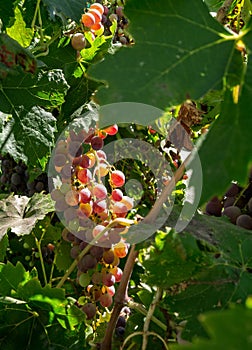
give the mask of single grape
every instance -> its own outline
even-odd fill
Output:
[[[123,197],[123,192],[119,189],[114,189],[111,194],[111,198],[115,201],[121,201]]]
[[[71,190],[69,191],[65,194],[65,202],[70,206],[74,206],[78,205],[79,200],[79,196],[77,191]]]
[[[38,181],[35,186],[35,190],[38,192],[40,192],[45,189],[45,185],[42,181]]]
[[[109,307],[111,306],[113,301],[112,296],[108,293],[104,294],[102,294],[99,299],[99,301],[101,305],[101,306],[105,307]]]
[[[101,160],[106,160],[107,158],[106,153],[102,150],[97,150],[97,152],[96,153],[100,161]]]
[[[236,225],[246,229],[252,230],[252,220],[251,216],[250,216],[246,214],[243,214],[239,216],[236,221]]]
[[[98,167],[96,167],[94,172],[96,176],[104,177],[108,174],[109,170],[108,165],[104,163],[100,163]]]
[[[86,40],[84,34],[82,33],[78,33],[74,34],[71,38],[71,44],[74,49],[79,51],[85,48],[86,44]]]
[[[97,284],[103,283],[102,282],[102,273],[97,271],[96,270],[92,276],[92,283]]]
[[[94,196],[98,199],[105,199],[107,196],[107,191],[106,187],[102,184],[96,184],[93,188],[92,192]]]
[[[93,3],[92,5],[91,3],[90,10],[93,9],[95,9],[99,11],[101,15],[104,13],[104,6],[102,4],[98,3]]]
[[[252,213],[252,198],[249,199],[251,200],[249,200],[247,205],[249,213]]]
[[[98,136],[93,136],[95,137],[92,137],[91,141],[91,145],[94,150],[99,150],[103,148],[104,144],[104,142],[102,138]]]
[[[97,259],[93,256],[90,254],[86,254],[78,263],[78,267],[80,271],[85,272],[86,272],[91,269],[95,268],[97,264]]]
[[[122,217],[122,218],[126,216],[128,211],[128,210],[125,204],[120,202],[116,202],[112,205],[111,210],[117,217]]]
[[[118,132],[118,128],[117,124],[113,124],[115,125],[112,125],[104,129],[103,129],[107,134],[112,136],[116,134]]]
[[[53,159],[54,165],[58,167],[63,167],[65,164],[67,159],[65,154],[60,153],[56,153]]]
[[[241,215],[241,211],[240,208],[239,208],[235,206],[228,206],[230,207],[226,207],[222,213],[223,216],[227,216],[229,218],[231,223],[235,224],[238,217],[239,216]]]
[[[91,193],[89,189],[88,188],[84,188],[80,190],[79,193],[79,202],[84,203],[89,203],[91,199]]]
[[[222,207],[222,203],[221,202],[218,198],[219,197],[214,197],[207,203],[206,208],[206,212],[207,214],[217,216],[221,216]]]
[[[68,207],[64,212],[64,217],[66,221],[66,223],[68,223],[73,220],[77,217],[77,211],[76,209],[72,207]]]
[[[123,17],[123,7],[122,6],[118,6],[116,9],[116,13],[119,17]]]
[[[119,258],[123,258],[127,255],[128,251],[128,246],[127,244],[123,242],[121,242],[117,243],[114,247],[114,254]]]
[[[133,198],[132,198],[128,196],[123,196],[122,200],[119,202],[125,204],[125,205],[129,211],[130,210],[134,207],[134,202]]]
[[[118,282],[120,282],[123,274],[123,271],[117,266],[113,267],[110,271],[115,277],[115,281]]]
[[[78,283],[79,283],[81,287],[87,287],[89,285],[90,281],[90,277],[88,273],[81,273],[78,278]]]
[[[126,37],[124,36],[120,36],[119,40],[122,45],[127,45],[128,41]]]
[[[113,13],[109,15],[109,19],[111,22],[116,21],[118,21],[118,15]]]
[[[98,301],[102,294],[101,286],[95,285],[91,287],[89,291],[89,293],[95,301]]]
[[[91,166],[91,159],[85,154],[84,154],[80,156],[79,164],[77,165],[79,165],[83,168],[90,168]]]
[[[110,177],[110,181],[112,186],[115,187],[120,187],[124,185],[125,181],[125,176],[122,171],[118,170],[115,170],[111,172]]]
[[[15,173],[13,173],[11,177],[11,184],[12,184],[16,186],[20,185],[22,182],[22,180],[19,174]]]
[[[80,250],[78,245],[74,245],[71,249],[70,252],[70,256],[74,259],[76,259],[80,253]]]
[[[98,24],[99,24],[99,21],[100,23],[102,19],[102,15],[98,9],[94,8],[90,8],[89,12],[87,12],[93,15],[95,19],[95,24],[93,25]],[[94,26],[91,26],[91,30],[92,28]]]
[[[240,192],[240,188],[239,187],[236,183],[232,183],[230,187],[228,189],[225,194],[226,197],[234,197]]]
[[[100,214],[106,211],[107,207],[107,203],[106,200],[98,200],[93,203],[93,209],[94,213],[99,214]]]
[[[123,327],[116,327],[115,330],[116,335],[120,337],[122,337],[123,336],[125,332],[125,328]]]
[[[114,254],[113,250],[109,249],[111,250],[108,250],[104,251],[103,256],[103,261],[107,264],[112,264],[114,260]]]
[[[90,217],[93,211],[93,202],[91,201],[88,203],[81,203],[79,204],[79,208],[77,212],[78,216],[81,218],[86,218]]]
[[[82,19],[81,20],[84,25],[85,26],[89,28],[93,25],[95,24],[95,18],[93,14],[89,13],[86,13],[82,15]]]
[[[86,314],[87,318],[87,320],[93,319],[96,314],[96,306],[92,303],[88,303],[86,304],[85,305],[81,307],[81,310]]]
[[[66,179],[70,179],[72,174],[72,169],[73,171],[72,165],[69,163],[68,163],[64,165],[61,170],[60,173],[62,177],[62,178]]]
[[[231,206],[233,206],[234,202],[235,204],[236,198],[237,197],[227,197],[224,201],[223,205],[224,207],[225,208]]]
[[[126,326],[126,321],[125,317],[124,317],[120,315],[118,319],[116,324],[116,328],[121,327],[125,328]]]
[[[94,237],[95,237],[101,233],[105,228],[105,226],[98,224],[100,225],[96,225],[93,230],[92,232],[93,236]]]
[[[98,246],[92,246],[90,249],[90,254],[94,256],[97,260],[97,261],[101,260],[101,257],[102,259],[104,249],[102,247]]]
[[[62,237],[65,241],[69,242],[73,242],[75,238],[75,236],[66,228],[64,228],[62,232]]]
[[[88,184],[91,180],[92,178],[92,174],[89,169],[83,168],[84,169],[80,169],[77,173],[77,176],[80,181],[84,184]]]

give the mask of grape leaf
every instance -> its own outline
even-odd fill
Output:
[[[33,30],[29,28],[26,28],[26,25],[22,17],[21,11],[16,6],[15,13],[15,21],[13,25],[14,26],[12,26],[6,30],[8,35],[17,41],[20,45],[24,47],[28,47],[30,44],[33,37]]]
[[[90,74],[97,78],[107,81],[107,89],[101,88],[97,94],[97,99],[100,104],[106,104],[116,102],[141,102],[163,109],[170,104],[177,104],[189,97],[195,99],[200,97],[211,89],[220,87],[232,54],[234,45],[234,38],[214,19],[210,16],[207,6],[201,1],[194,0],[189,2],[180,0],[175,3],[171,0],[165,1],[156,0],[151,3],[147,0],[142,1],[128,0],[125,6],[125,14],[130,20],[129,30],[135,40],[135,45],[129,48],[123,47],[113,55],[107,56],[105,60],[90,69]],[[216,52],[222,53],[216,61]],[[151,24],[146,26],[146,22]]]
[[[26,283],[29,279],[29,273],[25,271],[24,267],[23,266],[19,261],[16,266],[12,265],[9,261],[6,265],[1,265],[0,270],[0,292],[1,296],[11,295],[11,291],[17,291],[19,285],[22,284]]]
[[[63,240],[61,240],[60,244],[57,248],[56,255],[56,259],[55,263],[59,271],[66,271],[69,267],[73,261],[70,255],[71,245],[70,243]]]
[[[58,14],[67,18],[77,21],[75,22],[79,22],[81,18],[81,16],[84,12],[84,7],[86,6],[87,2],[86,0],[73,0],[70,2],[67,0],[43,0],[43,3],[48,6],[48,10],[51,15],[52,18],[54,18],[55,14]]]
[[[249,350],[251,347],[252,319],[252,311],[241,306],[236,306],[228,310],[220,312],[211,312],[201,315],[200,316],[200,321],[210,338],[211,339],[205,339],[195,338],[189,348],[193,350],[219,350],[226,349],[235,350],[240,349]],[[176,345],[171,349],[178,350],[182,350],[186,348],[181,345]]]
[[[9,244],[8,236],[6,234],[0,241],[0,262],[3,262],[5,258],[6,254],[6,251]]]
[[[251,275],[252,263],[251,253],[252,245],[252,238],[251,234],[248,230],[242,229],[226,221],[225,218],[215,218],[197,214],[185,230],[200,239],[199,245],[204,253],[210,259],[208,264],[204,265],[200,263],[196,274],[173,286],[169,290],[170,294],[166,298],[163,305],[171,314],[175,313],[180,314],[176,322],[187,321],[183,334],[183,338],[190,339],[194,336],[207,336],[204,330],[201,326],[197,318],[199,313],[209,311],[213,309],[219,310],[223,310],[231,303],[244,303],[248,295],[252,293],[252,273]],[[209,235],[214,242],[214,246],[205,241],[200,232],[205,235]],[[181,274],[180,270],[174,270],[172,274]]]
[[[0,218],[0,238],[2,238],[7,232],[9,228],[16,234],[19,235],[29,234],[34,227],[37,221],[43,219],[47,213],[51,212],[55,210],[53,202],[51,199],[50,194],[46,195],[42,194],[34,194],[33,197],[29,198],[25,196],[17,196],[19,195],[11,196],[1,201]]]

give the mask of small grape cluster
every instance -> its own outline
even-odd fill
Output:
[[[44,173],[40,174],[37,178],[32,181],[29,181],[29,173],[26,165],[21,161],[16,162],[10,155],[0,156],[1,166],[0,188],[4,192],[8,192],[10,191],[16,194],[31,196],[35,193],[38,193],[42,191],[48,192],[48,185],[47,175]]]
[[[108,163],[106,154],[102,149],[107,135],[115,135],[119,129],[116,124],[101,130],[92,128],[87,132],[83,130],[76,132],[70,130],[65,139],[59,140],[52,159],[54,171],[60,176],[61,182],[58,187],[54,187],[50,194],[55,202],[55,208],[66,227],[62,233],[63,239],[72,242],[71,257],[78,260],[77,282],[86,289],[86,295],[90,302],[85,304],[83,308],[88,318],[92,318],[95,308],[88,304],[94,304],[99,301],[101,306],[108,307],[112,304],[112,298],[115,292],[114,284],[121,281],[122,271],[118,266],[120,262],[120,258],[124,258],[127,254],[129,246],[123,237],[132,221],[125,218],[134,205],[133,198],[123,194],[123,188],[125,181],[125,174]]]
[[[250,230],[252,230],[252,173],[251,175],[248,184],[246,187],[239,186],[236,182],[232,183],[222,198],[220,199],[216,196],[209,201],[206,206],[206,214],[215,216],[219,217],[221,216],[225,216],[229,218],[230,222],[240,227]]]
[[[125,332],[126,324],[128,318],[131,313],[130,309],[126,306],[124,307],[123,307],[121,311],[118,319],[116,325],[115,330],[115,334],[120,338],[122,338],[123,337]]]

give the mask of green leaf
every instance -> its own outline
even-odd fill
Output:
[[[16,292],[18,288],[19,285],[22,284],[26,283],[29,279],[29,273],[25,271],[24,267],[23,266],[19,261],[16,266],[13,265],[9,262],[8,261],[6,265],[1,265],[0,268],[0,294],[3,296],[9,295],[10,297],[12,290]]]
[[[197,318],[200,313],[212,310],[222,310],[228,307],[230,303],[244,304],[247,298],[252,292],[252,276],[251,272],[252,264],[251,252],[252,246],[252,235],[248,230],[242,229],[226,221],[225,218],[215,218],[197,214],[185,230],[201,240],[199,246],[209,260],[207,265],[199,264],[197,273],[170,288],[169,293],[164,302],[164,307],[172,314],[177,313],[179,316],[175,320],[176,322],[187,321],[183,334],[183,338],[190,339],[195,336],[207,336],[204,330],[201,326]],[[205,240],[212,241],[214,246],[204,242]],[[180,274],[180,270],[175,269],[173,273]]]
[[[251,156],[252,152],[252,145],[249,141],[251,134],[252,122],[250,116],[252,112],[251,102],[252,96],[252,88],[251,84],[252,74],[252,66],[250,60],[247,67],[245,80],[241,96],[236,104],[230,91],[227,91],[221,106],[221,111],[218,119],[214,122],[201,146],[199,150],[199,154],[201,161],[204,185],[202,189],[201,204],[205,203],[212,195],[223,195],[232,180],[236,180],[243,186],[246,182],[250,164],[252,160]],[[250,37],[252,41],[252,33]]]
[[[101,88],[97,94],[97,99],[100,104],[105,104],[117,102],[141,102],[163,109],[168,105],[175,105],[188,98],[196,99],[205,94],[208,90],[220,87],[233,51],[235,38],[230,35],[216,20],[211,17],[205,4],[201,1],[195,0],[188,2],[181,0],[175,2],[171,0],[165,1],[154,0],[151,3],[147,0],[140,1],[128,0],[125,7],[125,14],[130,20],[129,30],[135,40],[135,45],[129,48],[124,47],[114,54],[107,57],[104,61],[90,69],[90,74],[107,82],[108,88]],[[221,53],[216,61],[216,51]]]
[[[1,239],[0,240],[0,262],[3,262],[5,258],[6,254],[6,251],[9,244],[9,240],[7,235],[3,235],[5,236]]]
[[[197,338],[193,340],[193,344],[189,346],[189,349],[196,350],[220,350],[224,349],[235,350],[241,349],[245,350],[249,350],[251,347],[252,319],[252,311],[240,306],[235,306],[229,310],[218,312],[210,312],[200,316],[200,321],[210,338],[209,340]],[[171,348],[175,350],[185,349],[185,347],[177,345]]]
[[[29,28],[26,28],[26,25],[22,17],[21,11],[16,6],[15,13],[15,21],[12,27],[8,28],[7,29],[7,34],[18,42],[21,46],[25,47],[29,46],[33,37],[33,30]]]
[[[143,265],[146,270],[142,280],[150,286],[158,286],[162,288],[168,288],[175,284],[190,278],[191,276],[195,275],[198,270],[203,269],[206,263],[203,254],[197,245],[194,237],[188,234],[182,236],[170,233],[163,239],[165,242],[161,250],[157,249],[153,249],[150,253],[149,258],[143,261]],[[157,245],[160,246],[160,241]],[[158,265],[156,264],[158,259]]]
[[[9,228],[16,234],[19,235],[29,234],[34,227],[37,221],[43,219],[47,213],[51,212],[55,210],[53,202],[51,199],[50,194],[46,195],[42,194],[34,194],[33,197],[29,198],[25,196],[9,196],[8,198],[1,201],[0,218],[0,238],[2,238],[7,232]]]
[[[43,0],[43,3],[48,6],[48,10],[50,13],[52,17],[56,14],[69,18],[77,22],[79,22],[81,18],[81,16],[84,12],[84,9],[88,1],[84,0],[73,0],[70,2],[67,0]]]
[[[63,240],[61,240],[60,244],[57,248],[56,253],[56,263],[55,261],[58,270],[61,271],[66,271],[69,267],[73,261],[70,255],[71,245],[70,243]]]

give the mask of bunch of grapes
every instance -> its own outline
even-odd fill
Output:
[[[236,183],[232,183],[222,198],[220,199],[216,196],[209,201],[206,206],[206,214],[213,215],[218,217],[225,216],[229,218],[230,222],[240,227],[250,230],[252,230],[252,174],[250,175],[247,186],[243,188]]]
[[[32,181],[29,181],[29,173],[26,165],[21,161],[16,162],[10,155],[6,155],[2,156],[0,154],[1,172],[0,170],[1,175],[0,180],[0,187],[3,192],[12,192],[16,194],[31,196],[35,193],[43,191],[48,192],[48,188],[47,183],[48,185],[47,175],[44,173],[40,174],[37,178]]]
[[[71,255],[73,259],[78,259],[78,265],[77,280],[80,285],[85,288],[85,294],[90,301],[82,307],[89,319],[95,313],[97,301],[104,307],[109,307],[112,303],[112,298],[115,292],[114,284],[121,281],[122,271],[118,266],[121,258],[124,258],[127,254],[129,246],[123,237],[132,221],[125,218],[134,205],[133,199],[123,193],[123,187],[125,183],[125,176],[123,172],[110,165],[103,150],[104,140],[107,135],[115,135],[119,129],[116,124],[102,130],[92,128],[86,133],[83,129],[77,133],[71,130],[66,137],[58,142],[52,159],[54,171],[60,179],[60,183],[51,191],[52,198],[55,202],[56,211],[66,227],[62,233],[63,239],[72,242]]]

